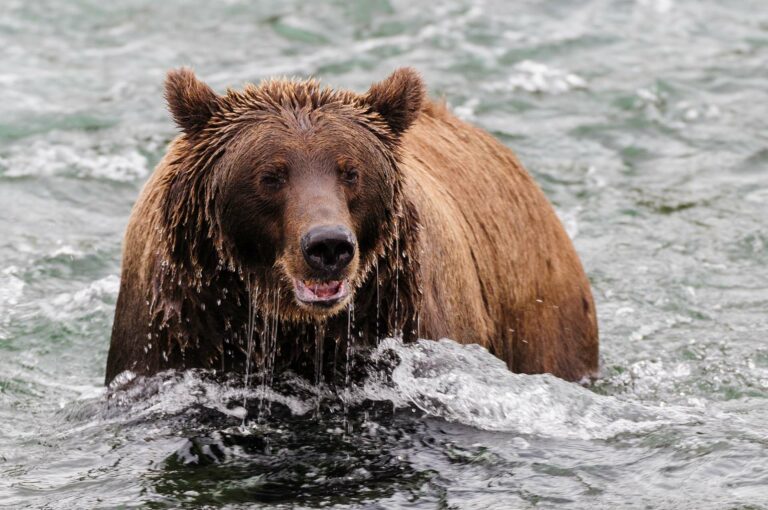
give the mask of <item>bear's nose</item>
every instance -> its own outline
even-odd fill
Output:
[[[343,225],[324,225],[312,228],[301,238],[301,247],[305,260],[311,268],[328,273],[335,273],[345,268],[353,258],[355,250],[355,239],[353,233]]]

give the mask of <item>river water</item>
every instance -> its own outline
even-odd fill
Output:
[[[768,10],[764,1],[600,0],[449,0],[426,3],[395,0],[327,1],[3,1],[0,11],[0,408],[0,508],[79,508],[322,507],[367,508],[666,508],[683,509],[768,508]],[[587,388],[549,377],[510,374],[483,349],[442,341],[406,346],[389,339],[371,356],[397,360],[388,377],[376,374],[339,392],[280,376],[273,387],[244,389],[202,373],[166,374],[106,397],[101,384],[117,290],[122,232],[139,189],[175,132],[161,98],[165,70],[188,63],[217,90],[274,75],[316,75],[329,84],[362,90],[401,64],[419,68],[435,96],[444,96],[460,116],[485,128],[513,148],[552,200],[576,244],[593,285],[601,327],[601,379]]]

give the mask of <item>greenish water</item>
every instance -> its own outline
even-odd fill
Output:
[[[341,507],[350,508],[670,508],[677,509],[768,508],[768,10],[764,1],[600,0],[411,2],[380,0],[312,2],[6,1],[0,11],[0,436],[0,507],[15,508]],[[401,359],[389,382],[372,380],[338,395],[286,378],[268,392],[250,389],[249,424],[241,428],[243,391],[234,384],[211,381],[206,374],[166,375],[107,399],[101,386],[118,280],[122,232],[139,189],[175,132],[160,96],[165,70],[187,63],[218,90],[274,75],[317,75],[329,84],[362,90],[400,64],[418,67],[436,96],[445,96],[458,114],[492,132],[517,152],[556,206],[576,244],[594,286],[602,337],[602,379],[588,389],[547,377],[510,375],[482,350],[444,342],[405,347],[390,341],[377,354],[395,351]]]

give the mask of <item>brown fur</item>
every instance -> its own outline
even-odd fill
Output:
[[[250,298],[253,305],[258,358],[276,352],[278,366],[308,366],[319,335],[323,350],[332,352],[346,341],[349,318],[342,305],[321,313],[295,305],[290,276],[308,274],[295,242],[299,235],[321,216],[351,226],[360,245],[347,274],[355,289],[352,328],[356,342],[369,345],[385,335],[402,334],[405,339],[445,337],[485,346],[516,372],[549,372],[572,381],[596,373],[598,345],[595,310],[588,282],[570,241],[543,194],[509,150],[484,131],[458,120],[447,109],[426,99],[419,76],[403,68],[364,94],[321,88],[315,81],[270,81],[219,96],[185,69],[170,73],[165,87],[170,109],[184,134],[175,140],[141,193],[126,233],[121,284],[107,368],[107,383],[125,369],[148,375],[164,369],[197,367],[239,371],[244,370]],[[280,203],[251,181],[256,174],[272,182],[290,167],[291,193]],[[334,173],[353,164],[361,168],[361,183],[339,186]]]

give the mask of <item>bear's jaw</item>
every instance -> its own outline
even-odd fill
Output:
[[[297,300],[301,305],[311,308],[318,307],[326,310],[334,307],[345,301],[349,294],[350,285],[348,280],[337,280],[319,281],[294,279],[294,293]]]

